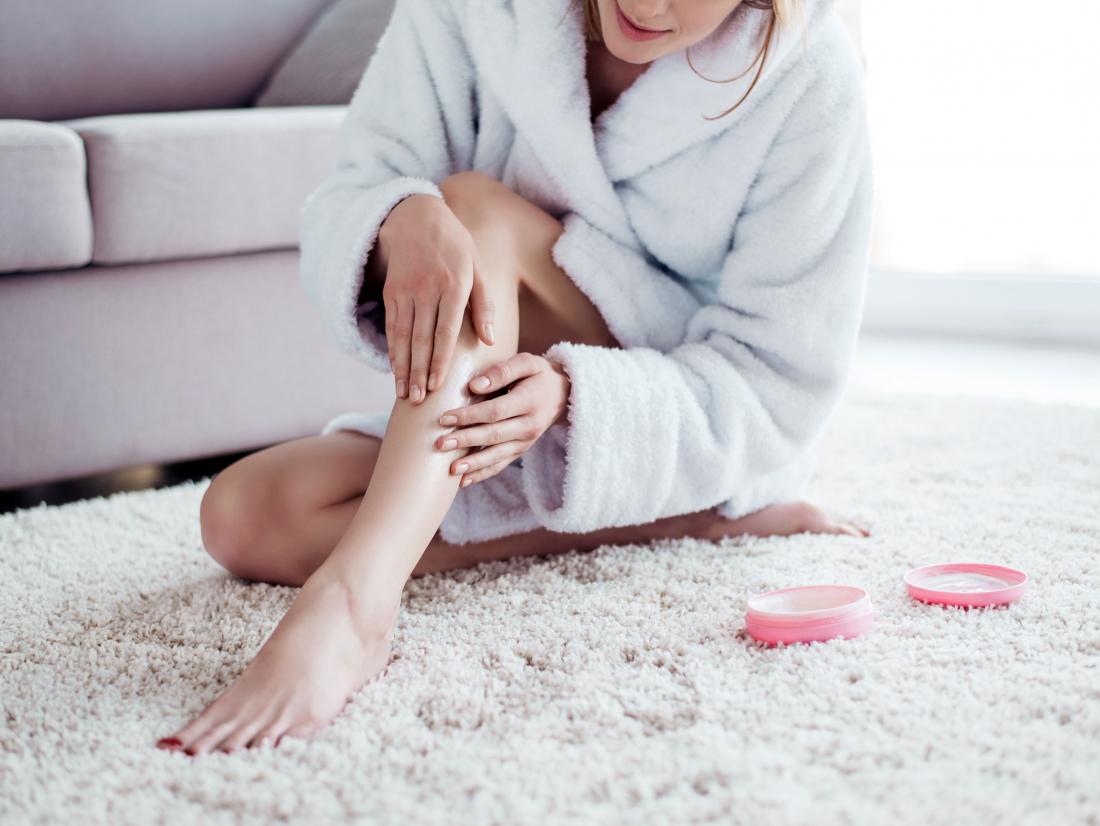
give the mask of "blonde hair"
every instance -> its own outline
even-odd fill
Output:
[[[751,83],[737,103],[718,116],[701,116],[708,120],[712,120],[722,117],[736,109],[747,97],[762,75],[777,24],[784,29],[790,27],[797,19],[800,23],[803,11],[802,0],[742,0],[741,4],[758,10],[771,12],[765,38],[759,52],[750,65],[740,74],[724,80],[713,80],[704,76],[697,71],[691,61],[689,50],[685,50],[685,55],[691,70],[708,82],[723,83],[731,82],[744,76],[759,62],[756,73]],[[586,36],[587,40],[595,42],[602,42],[602,32],[597,0],[583,0]],[[576,1],[572,1],[570,9]]]

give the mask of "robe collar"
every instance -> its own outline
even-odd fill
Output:
[[[708,79],[724,80],[743,73],[741,78],[722,83],[708,82],[691,70],[682,48],[658,58],[591,124],[582,0],[570,5],[570,0],[467,0],[468,43],[480,81],[489,86],[545,168],[574,202],[573,208],[615,238],[631,244],[632,228],[613,186],[733,127],[747,115],[780,69],[798,56],[800,33],[797,26],[786,32],[777,27],[762,75],[744,103],[721,118],[707,120],[702,115],[717,116],[738,101],[751,82],[757,67],[747,70],[762,44],[770,14],[741,4],[712,34],[689,49],[693,66]],[[836,0],[803,0],[807,40],[835,4]]]

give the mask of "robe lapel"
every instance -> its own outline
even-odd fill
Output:
[[[590,98],[585,69],[586,41],[584,37],[582,0],[570,7],[570,0],[469,0],[467,20],[471,52],[482,82],[488,84],[547,171],[570,197],[574,210],[613,237],[632,246],[638,245],[613,183],[630,178],[696,144],[729,129],[752,109],[752,104],[799,44],[799,30],[777,31],[762,76],[744,104],[723,117],[707,121],[736,103],[752,81],[756,66],[746,72],[762,43],[769,15],[741,4],[710,36],[690,48],[692,63],[707,78],[725,80],[743,72],[742,78],[722,83],[708,82],[691,70],[682,48],[657,59],[597,119],[594,126],[589,122]],[[837,0],[804,0],[806,28],[812,32]]]
[[[759,66],[754,62],[766,35],[770,14],[741,4],[711,35],[689,48],[693,71],[682,48],[653,61],[647,68],[596,121],[594,140],[604,168],[612,181],[627,179],[731,128],[750,112],[780,68],[787,63],[798,40],[798,32],[776,29],[761,78],[743,103],[727,115],[716,117],[734,105],[750,86]],[[803,0],[808,29],[812,30],[811,17],[827,12],[836,0]]]
[[[488,85],[549,175],[553,177],[570,202],[571,209],[617,240],[635,247],[636,243],[628,218],[597,153],[589,118],[590,102],[585,69],[586,43],[583,34],[583,10],[579,3],[571,13],[568,0],[468,0],[468,42],[480,81]]]

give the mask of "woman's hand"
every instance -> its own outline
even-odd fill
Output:
[[[539,355],[521,352],[486,369],[468,383],[471,392],[486,395],[508,388],[505,394],[464,407],[450,410],[441,415],[439,423],[444,426],[455,425],[457,429],[439,437],[434,444],[437,449],[447,451],[470,447],[481,447],[452,463],[450,473],[463,475],[462,486],[481,481],[496,474],[528,449],[553,424],[565,421],[571,382],[562,366]],[[489,380],[484,386],[477,384],[483,377]]]
[[[379,231],[379,244],[384,250],[387,268],[382,294],[385,308],[385,324],[389,358],[399,398],[410,398],[414,404],[422,401],[427,393],[441,386],[452,361],[467,303],[470,303],[473,328],[486,344],[492,345],[492,306],[477,264],[475,244],[468,230],[439,197],[412,195],[393,207]]]

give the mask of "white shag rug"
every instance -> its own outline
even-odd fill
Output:
[[[285,738],[278,749],[192,757],[154,749],[153,742],[199,712],[243,669],[287,608],[295,589],[238,581],[203,552],[196,513],[206,482],[0,515],[2,570],[0,613],[0,819],[4,824],[60,822],[161,823],[304,822],[427,823],[1067,824],[1100,822],[1100,410],[997,400],[865,395],[846,397],[823,441],[811,499],[871,529],[871,538],[826,536],[666,542],[499,563],[411,581],[387,673],[361,691],[337,720],[312,740]],[[769,649],[757,646],[743,633],[743,610],[751,593],[814,581],[850,583],[868,588],[877,610],[876,627],[860,639]],[[1023,601],[1006,608],[968,611],[912,602],[901,579],[909,567],[949,560],[991,561],[1024,568],[1033,579]]]

